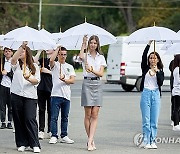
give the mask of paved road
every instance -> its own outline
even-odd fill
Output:
[[[177,153],[180,148],[180,140],[177,142],[177,137],[180,137],[180,132],[174,132],[171,127],[169,118],[170,112],[170,93],[165,90],[169,88],[165,87],[162,98],[161,112],[159,121],[158,142],[158,150],[149,150],[141,149],[137,148],[133,142],[134,136],[141,131],[141,116],[139,106],[140,93],[135,91],[131,92],[125,92],[116,85],[110,85],[104,84],[103,88],[104,90],[103,102],[103,106],[100,111],[98,127],[97,128],[95,140],[97,148],[97,150],[92,152],[95,154],[116,154],[120,153],[125,154],[135,154],[164,153],[162,154]],[[76,84],[72,86],[72,100],[70,116],[69,131],[69,137],[72,138],[75,142],[74,144],[70,145],[59,143],[52,145],[48,144],[48,139],[40,141],[42,148],[41,153],[48,154],[52,153],[55,154],[82,154],[89,153],[86,149],[86,145],[87,139],[84,128],[83,123],[84,112],[82,107],[80,107],[80,97],[81,81],[77,81]],[[0,130],[0,153],[2,154],[6,153],[10,154],[14,154],[18,153],[15,144],[14,139],[14,135],[11,130]],[[176,143],[162,143],[159,141],[162,137],[166,138],[170,137],[175,139]],[[23,153],[32,153],[30,150]]]

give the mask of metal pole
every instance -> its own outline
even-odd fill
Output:
[[[41,17],[42,5],[42,0],[40,0],[39,3],[39,16],[38,29],[39,31],[41,28]]]

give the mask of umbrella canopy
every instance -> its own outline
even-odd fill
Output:
[[[56,43],[58,43],[58,39],[59,40],[64,36],[63,33],[64,32],[60,32],[58,33],[52,33],[52,39],[55,40]]]
[[[152,26],[154,27],[149,27],[140,29],[132,33],[125,41],[125,43],[129,43],[128,44],[132,43],[135,44],[133,43],[141,44],[146,43],[150,40],[156,40],[154,41],[162,43],[166,42],[170,42],[174,43],[176,42],[180,42],[180,38],[178,34],[175,32],[167,28],[163,27],[162,27]]]
[[[79,50],[81,48],[83,40],[83,36],[86,35],[88,35],[88,38],[93,35],[97,35],[98,36],[100,41],[100,45],[102,46],[114,43],[117,41],[115,37],[110,33],[102,28],[99,27],[95,25],[85,22],[85,23],[78,25],[69,29],[64,32],[63,37],[59,39],[58,44],[59,44],[66,47],[67,46],[72,47],[72,49]]]
[[[180,54],[180,43],[176,43],[174,44],[167,49],[165,53],[165,55],[171,55]]]
[[[173,43],[173,44],[169,42],[165,43],[161,49],[163,50],[167,50],[166,54],[165,52],[166,55],[168,51],[169,53],[170,51],[170,53],[167,54],[176,54],[175,53],[175,52],[179,52],[179,49],[178,48],[180,47],[180,43]],[[180,29],[177,33],[179,36],[180,38]]]
[[[16,50],[17,50],[22,43],[24,41],[28,41],[28,48],[29,46],[31,50],[39,50],[43,49],[46,50],[55,48],[56,45],[54,41],[46,36],[41,34],[42,33],[37,30],[27,26],[24,27],[18,28],[11,31],[7,33],[4,37],[3,41],[1,41],[1,44],[6,47]]]

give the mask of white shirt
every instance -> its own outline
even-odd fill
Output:
[[[34,85],[28,81],[23,77],[23,70],[21,70],[19,63],[18,61],[16,65],[11,65],[12,67],[12,69],[14,73],[12,82],[11,86],[10,91],[15,94],[20,96],[33,99],[37,99],[37,88],[38,84],[36,85]],[[35,75],[31,75],[30,78],[34,78],[38,80],[39,83],[40,79],[40,71],[38,66],[35,62],[34,64],[35,68],[36,68],[36,72]],[[26,71],[29,72],[29,68],[27,67],[26,66]]]
[[[67,98],[65,99],[70,100],[71,95],[71,91],[70,86],[71,85],[67,84],[59,79],[60,77],[60,64],[59,62],[55,62],[55,64],[53,68],[51,69],[52,73],[52,78],[53,86],[51,94],[51,96],[60,97]],[[73,66],[67,63],[63,63],[65,64],[61,64],[61,72],[62,76],[63,74],[65,75],[65,79],[70,79],[70,76],[76,76]]]
[[[173,72],[174,82],[173,80],[173,85],[172,94],[173,96],[177,95],[180,96],[180,80],[179,67],[176,67]]]
[[[10,88],[11,84],[11,80],[7,75],[3,75],[1,83],[2,86]],[[11,57],[8,61],[5,56],[5,60],[4,69],[5,70],[8,72],[12,71],[11,70]]]
[[[150,76],[149,71],[148,71],[145,76],[144,87],[145,88],[150,89],[148,90],[153,90],[158,89],[157,79],[156,74],[154,76]]]
[[[87,53],[87,61],[88,65],[93,67],[93,70],[98,71],[100,71],[100,67],[102,66],[106,67],[107,65],[105,59],[103,55],[101,55],[97,52],[96,56],[95,57],[95,58],[92,57],[90,53]],[[85,69],[85,62],[86,60],[84,60],[82,64],[83,68],[83,76],[86,77],[96,77],[96,75],[92,73],[88,73]],[[85,58],[85,53],[84,56]]]

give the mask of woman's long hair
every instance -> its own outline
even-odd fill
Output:
[[[33,63],[34,61],[32,55],[32,53],[29,47],[27,46],[25,47],[26,53],[25,51],[26,55],[25,54],[26,58],[26,64],[30,70],[32,75],[34,75],[36,71],[36,69]],[[23,63],[21,59],[19,59],[19,63],[22,70],[22,67]]]
[[[151,52],[148,57],[148,63],[149,67],[150,65],[149,59],[151,54],[155,54],[156,55],[158,60],[157,67],[159,69],[163,69],[163,64],[159,54],[156,52]]]
[[[178,54],[174,56],[173,71],[176,67],[180,67],[180,54]]]
[[[89,51],[89,47],[91,40],[96,40],[97,44],[97,46],[96,50],[99,54],[103,55],[102,50],[101,52],[100,42],[98,36],[94,35],[93,35],[89,38],[88,45],[88,49]]]

